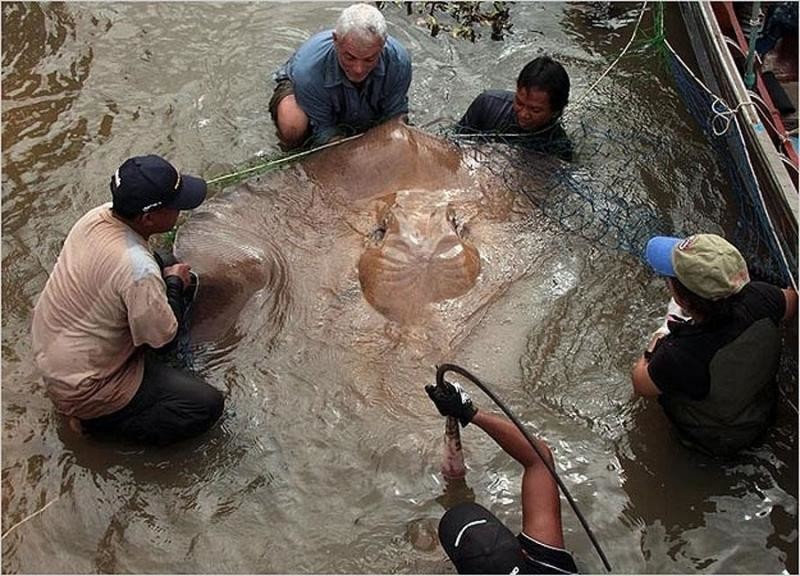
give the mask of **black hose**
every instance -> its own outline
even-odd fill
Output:
[[[607,558],[587,522],[565,485],[558,475],[555,469],[539,450],[534,440],[524,427],[499,398],[493,392],[490,388],[465,369],[453,364],[442,364],[437,367],[436,380],[438,386],[444,384],[444,374],[449,371],[458,373],[470,380],[492,399],[495,403],[517,427],[528,441],[546,467],[566,498],[596,550],[608,572],[612,570]]]

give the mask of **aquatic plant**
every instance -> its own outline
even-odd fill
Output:
[[[436,37],[440,32],[447,32],[453,37],[466,39],[472,42],[481,37],[480,28],[487,26],[490,30],[490,39],[495,40],[503,40],[506,34],[511,33],[510,10],[507,2],[499,1],[489,3],[479,2],[444,2],[440,1],[424,2],[404,2],[395,0],[394,4],[404,6],[409,17],[415,14],[423,16],[417,22],[427,27],[432,37]],[[375,2],[376,6],[381,9],[385,2]],[[488,3],[490,7],[483,7]]]
[[[661,65],[667,68],[669,59],[669,52],[666,43],[666,33],[664,21],[664,7],[663,2],[659,1],[654,3],[651,11],[652,17],[652,29],[641,31],[644,38],[639,47],[645,50],[653,50],[658,54]]]

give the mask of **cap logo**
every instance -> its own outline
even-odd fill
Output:
[[[482,519],[473,521],[466,524],[459,532],[456,538],[454,547],[458,547],[461,539],[466,530],[474,526],[487,523],[487,519]]]
[[[121,184],[121,180],[119,172],[119,170],[118,168],[115,172],[114,177],[115,187],[119,187]]]
[[[518,566],[515,566],[513,570],[509,573],[511,575],[515,575],[519,573],[520,569]]]
[[[150,211],[155,209],[161,206],[163,204],[162,200],[154,203],[145,206],[141,208],[141,212],[144,213],[150,212]]]
[[[682,251],[688,250],[694,245],[696,237],[695,235],[688,237],[681,241],[677,248]]]

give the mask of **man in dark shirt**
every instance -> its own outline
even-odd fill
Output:
[[[468,394],[459,385],[445,381],[442,385],[426,386],[426,391],[442,415],[457,418],[464,427],[471,423],[485,431],[506,452],[524,467],[521,496],[523,523],[522,531],[517,536],[486,508],[474,503],[463,503],[449,509],[441,519],[438,531],[441,544],[460,574],[566,574],[578,572],[572,555],[564,547],[558,486],[547,468],[553,466],[552,453],[544,442],[536,439],[538,454],[514,423],[503,417],[475,408]],[[548,460],[547,466],[538,453]]]
[[[762,282],[751,282],[745,260],[737,249],[721,237],[711,234],[698,234],[687,238],[654,237],[647,243],[646,258],[655,271],[665,276],[673,298],[665,324],[655,332],[647,349],[633,367],[632,380],[635,393],[646,396],[656,396],[685,444],[716,455],[729,455],[753,443],[768,426],[775,400],[775,377],[779,363],[781,340],[777,325],[783,319],[793,317],[797,309],[797,293],[792,289],[784,289]]]
[[[456,131],[461,134],[483,134],[518,144],[530,150],[554,155],[566,161],[572,160],[572,145],[560,122],[560,118],[568,101],[570,85],[569,77],[561,64],[545,55],[531,61],[520,71],[515,92],[504,90],[487,90],[480,94],[472,103],[457,125]]]

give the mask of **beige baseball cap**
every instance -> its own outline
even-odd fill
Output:
[[[656,272],[663,275],[677,278],[685,286],[697,295],[710,300],[723,299],[739,292],[750,280],[746,262],[738,249],[723,238],[714,234],[695,234],[684,239],[672,237],[657,236],[649,240],[646,249],[646,259]]]

